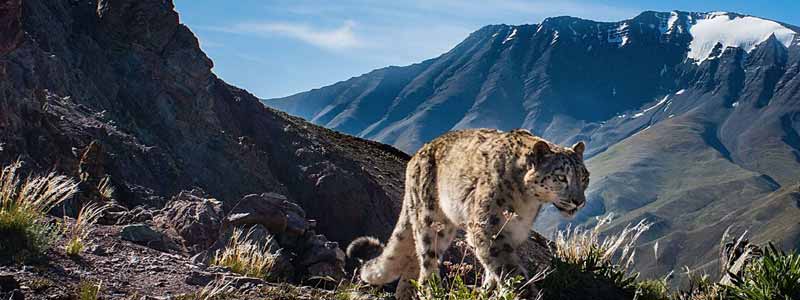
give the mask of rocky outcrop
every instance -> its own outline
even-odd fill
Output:
[[[173,198],[153,221],[158,228],[170,232],[180,240],[183,247],[190,253],[195,253],[206,249],[212,245],[218,238],[223,217],[221,202],[209,197],[201,189],[195,189],[190,191],[183,191]]]
[[[21,158],[32,171],[56,170],[71,175],[79,169],[92,176],[86,185],[109,175],[116,190],[115,197],[119,205],[130,211],[139,206],[152,211],[163,208],[172,196],[183,190],[199,187],[223,203],[223,208],[230,209],[245,195],[266,192],[284,194],[302,208],[309,218],[318,221],[317,231],[334,241],[343,242],[364,234],[387,236],[399,209],[403,172],[407,156],[394,148],[336,133],[264,107],[257,98],[245,91],[227,84],[211,72],[212,62],[200,49],[197,40],[188,28],[180,23],[171,1],[153,0],[98,0],[88,1],[4,0],[0,2],[0,151],[0,164]],[[124,213],[142,223],[147,215]]]
[[[282,281],[306,281],[316,278],[326,277],[338,280],[344,278],[345,256],[338,243],[331,241],[324,235],[315,232],[316,221],[306,219],[306,211],[283,195],[274,193],[245,195],[233,208],[226,212],[219,226],[221,230],[213,245],[194,256],[193,261],[203,265],[208,265],[216,254],[228,247],[234,230],[240,230],[246,233],[245,238],[251,242],[260,244],[271,252],[276,257],[276,263],[270,272],[271,279]],[[174,215],[174,213],[162,211],[162,215],[157,216],[155,220],[169,220],[168,215]],[[179,217],[176,222],[183,223]],[[174,201],[171,203],[179,203],[182,201]]]

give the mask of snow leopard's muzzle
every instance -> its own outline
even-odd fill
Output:
[[[581,193],[579,194],[565,197],[558,201],[554,203],[554,206],[559,209],[560,212],[563,216],[571,218],[578,212],[578,210],[585,206],[586,202],[585,196]]]

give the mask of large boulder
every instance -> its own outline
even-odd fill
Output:
[[[178,250],[174,242],[161,232],[155,230],[145,224],[131,224],[123,227],[120,232],[121,239],[162,251]]]
[[[286,233],[297,236],[304,234],[308,227],[308,223],[305,219],[305,212],[296,204],[288,200],[286,196],[275,193],[264,193],[259,195],[253,194],[244,196],[232,209],[225,220],[225,225],[234,227],[245,225],[259,224],[264,226],[268,230],[273,233]]]
[[[153,220],[155,226],[175,236],[175,237],[189,253],[196,253],[205,250],[218,240],[223,217],[222,203],[208,196],[200,189],[194,189],[189,191],[182,191],[167,204]]]

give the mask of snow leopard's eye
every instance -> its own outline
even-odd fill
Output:
[[[563,175],[557,175],[554,177],[558,180],[556,181],[563,182],[567,182],[567,177]]]

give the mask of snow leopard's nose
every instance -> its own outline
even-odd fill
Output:
[[[585,206],[586,203],[585,198],[586,197],[579,196],[578,197],[574,197],[569,201],[578,209],[579,209]]]

